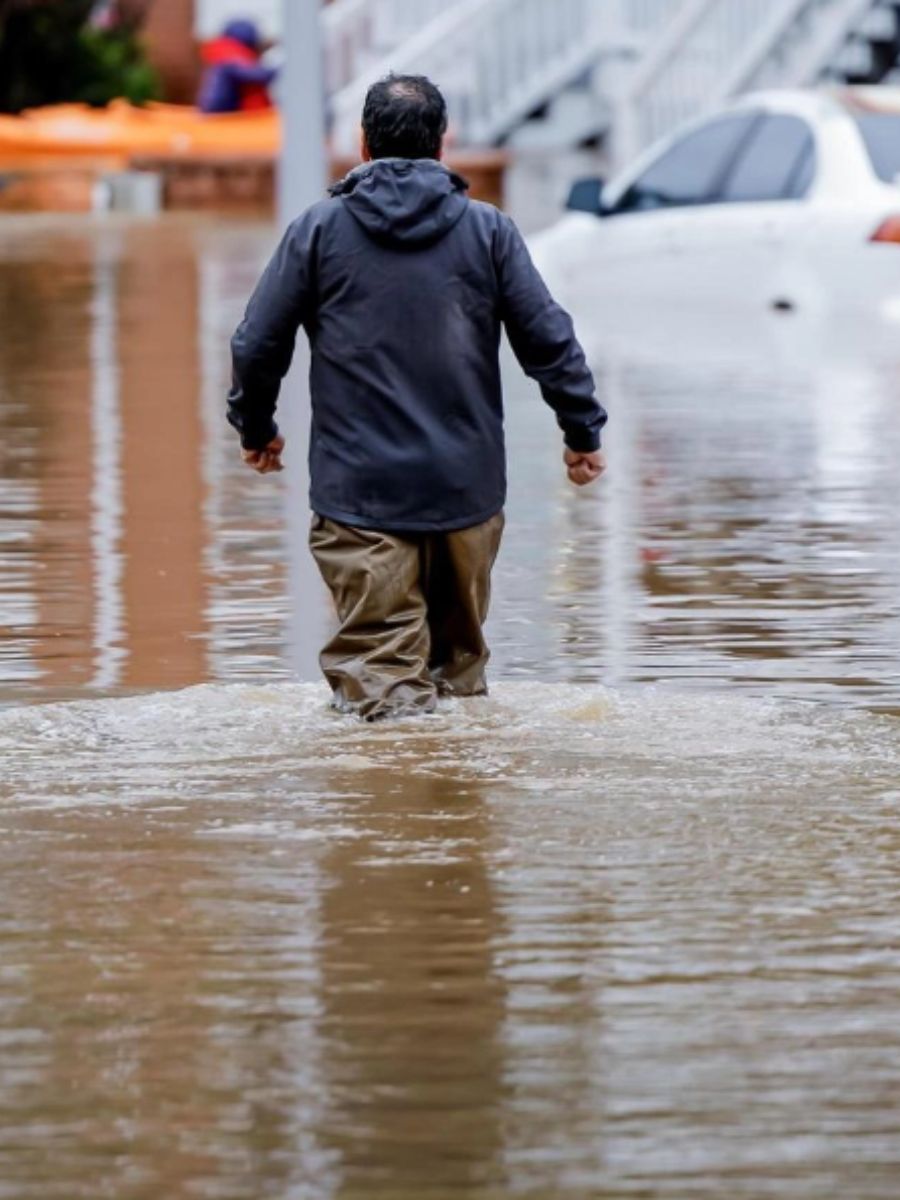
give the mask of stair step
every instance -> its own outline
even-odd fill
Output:
[[[846,44],[839,53],[833,64],[833,70],[839,76],[850,76],[862,78],[868,78],[873,68],[874,58],[872,46],[867,40],[854,39]]]
[[[598,136],[609,126],[609,110],[590,87],[582,86],[561,93],[545,110],[541,117],[526,122],[513,132],[506,144],[509,148],[522,149],[568,149]]]

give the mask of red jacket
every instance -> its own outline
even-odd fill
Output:
[[[269,92],[269,86],[276,72],[261,63],[257,52],[232,37],[222,36],[203,43],[201,47],[201,59],[205,68],[197,104],[205,112],[257,111],[272,108],[272,102]]]

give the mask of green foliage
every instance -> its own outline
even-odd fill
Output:
[[[137,104],[160,97],[160,84],[155,71],[146,58],[137,36],[131,31],[101,31],[85,28],[80,31],[80,76],[73,99],[96,105],[102,105],[117,97],[123,97]]]
[[[118,96],[141,103],[160,95],[159,82],[133,29],[125,26],[110,30],[96,30],[87,23],[92,5],[90,0],[45,0],[22,7],[0,8],[0,111],[17,112],[29,107],[76,101],[99,106]]]

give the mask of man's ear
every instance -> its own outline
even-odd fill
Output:
[[[372,156],[366,140],[365,134],[361,129],[360,134],[360,151],[362,162],[368,162],[372,161]]]

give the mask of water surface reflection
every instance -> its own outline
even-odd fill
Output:
[[[688,342],[605,336],[605,314],[586,308],[577,314],[614,416],[608,435],[616,467],[601,490],[576,495],[562,478],[548,415],[517,371],[508,372],[512,483],[509,532],[500,565],[493,631],[496,676],[738,686],[781,694],[897,708],[898,560],[899,361],[863,346],[858,355],[823,354],[799,324],[779,328],[775,354],[766,342],[773,328],[723,334],[713,325]],[[221,411],[228,370],[227,340],[272,239],[268,226],[181,220],[161,224],[15,221],[3,231],[0,267],[0,406],[7,435],[0,455],[0,545],[3,558],[0,694],[8,700],[177,686],[209,680],[286,678],[314,672],[314,647],[329,613],[304,549],[302,380],[297,375],[284,403],[293,454],[293,475],[259,480],[243,472]]]
[[[572,685],[499,684],[496,695],[402,727],[369,730],[327,713],[319,685],[219,686],[108,701],[27,707],[0,712],[0,911],[2,915],[0,1177],[8,1194],[25,1197],[354,1196],[722,1197],[893,1198],[900,1161],[897,907],[900,740],[894,720],[815,707],[642,692],[631,697]]]
[[[9,219],[0,235],[0,815],[0,1195],[49,1200],[182,1198],[351,1200],[468,1197],[895,1200],[900,1169],[898,729],[898,670],[898,360],[880,347],[852,353],[797,322],[742,330],[628,328],[587,305],[577,314],[610,407],[611,474],[600,489],[578,494],[565,483],[549,413],[513,370],[508,377],[512,488],[491,633],[495,651],[493,696],[407,724],[366,729],[328,713],[321,684],[299,683],[329,612],[305,557],[301,401],[296,381],[287,398],[292,472],[262,479],[242,469],[222,412],[229,335],[272,240],[266,225],[177,218],[160,222]]]

